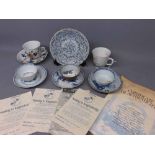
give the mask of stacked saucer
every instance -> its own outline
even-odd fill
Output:
[[[116,72],[109,68],[101,67],[103,68],[98,68],[94,71],[93,71],[89,74],[88,81],[91,87],[95,90],[99,92],[106,93],[111,93],[117,90],[121,87],[122,81],[121,83],[121,79],[120,77]]]
[[[63,66],[63,67],[52,74],[52,80],[53,84],[57,86],[57,87],[64,88],[70,88],[68,89],[74,88],[79,86],[83,83],[84,79],[84,75],[83,72],[80,72],[80,67],[73,65],[67,65]]]

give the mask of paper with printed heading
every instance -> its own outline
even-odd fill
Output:
[[[56,112],[58,112],[65,104],[72,96],[76,91],[76,89],[67,89],[65,90],[64,90],[60,93],[58,105],[57,104]],[[70,135],[73,134],[66,129],[56,123],[52,121],[50,126],[49,133],[56,135]]]
[[[21,131],[22,132],[25,130],[33,130],[36,132],[48,132],[50,127],[51,121],[52,116],[54,115],[57,107],[59,96],[61,92],[61,90],[45,89],[41,89],[37,88],[34,93],[33,98],[33,103],[34,103],[32,107],[30,108],[28,112],[25,116],[22,124]]]
[[[155,91],[149,89],[134,83],[130,81],[124,77],[122,77],[123,85],[120,91],[116,92],[116,93],[108,95],[105,99],[106,105],[90,130],[91,133],[96,134],[155,134]]]
[[[11,97],[6,99],[0,100],[0,134],[12,134],[10,135],[16,134],[20,134],[19,131],[19,129],[23,120],[24,117],[30,107],[33,103],[32,96],[31,92],[28,92],[23,94]]]
[[[70,132],[74,134],[86,134],[96,119],[102,109],[104,105],[104,98],[102,98],[90,93],[89,91],[84,91],[86,90],[79,89],[69,100],[56,114],[53,120],[56,123],[66,129]]]

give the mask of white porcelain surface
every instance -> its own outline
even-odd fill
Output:
[[[94,73],[94,77],[97,83],[104,84],[108,84],[113,82],[114,80],[114,74],[109,70],[108,70],[102,69],[104,70],[99,70]]]
[[[114,63],[114,61],[111,57],[110,59],[111,51],[110,50],[104,47],[96,47],[96,48],[92,50],[93,60],[94,64],[97,66],[103,66],[103,67],[107,65],[110,66]],[[111,61],[111,63],[108,63],[108,61]]]
[[[20,66],[17,70],[17,72],[18,76],[22,79],[20,80],[27,81],[31,81],[36,77],[37,73],[37,67],[35,65],[31,64],[27,64]]]
[[[40,45],[41,45],[39,41],[33,40],[34,41],[29,41],[23,44],[22,48],[23,46],[23,50],[24,49],[29,52],[30,51],[31,51],[40,47]]]
[[[68,28],[64,29],[63,29],[55,33],[50,42],[50,51],[53,58],[55,60],[60,64],[63,65],[77,65],[77,66],[83,63],[87,58],[89,54],[89,43],[86,37],[79,31],[74,29]]]
[[[92,52],[93,56],[96,57],[109,57],[111,55],[111,51],[108,49],[104,47],[97,47],[93,49]]]
[[[47,72],[43,66],[38,66],[37,64],[37,70],[38,72],[36,78],[31,81],[27,82],[22,80],[19,75],[17,71],[15,74],[13,80],[14,84],[18,87],[25,88],[31,88],[36,86],[40,84],[45,80],[47,76]]]
[[[64,77],[68,78],[72,78],[78,75],[79,75],[80,71],[80,67],[79,66],[71,65],[66,65],[62,67],[61,72]]]

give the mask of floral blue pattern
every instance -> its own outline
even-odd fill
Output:
[[[52,38],[50,42],[50,51],[53,58],[55,60],[62,65],[69,65],[67,64],[79,65],[83,63],[87,58],[89,54],[89,43],[86,37],[80,32],[74,29],[68,28],[67,29],[63,29],[55,33],[55,34]]]
[[[108,68],[103,67],[99,68],[94,71],[93,71],[89,74],[88,81],[91,87],[95,90],[99,92],[105,93],[109,93],[113,92],[117,90],[121,87],[122,82],[119,75],[111,69],[109,68]],[[113,82],[107,85],[98,84],[95,80],[94,75],[95,72],[99,70],[103,70],[102,69],[110,70],[114,75],[115,79]]]

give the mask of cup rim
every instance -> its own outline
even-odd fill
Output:
[[[97,47],[92,50],[93,57],[109,57],[111,54],[111,50],[105,47]],[[106,54],[102,55],[103,53],[102,54],[103,51],[104,49],[104,53],[106,50]],[[102,53],[101,51],[102,50]]]
[[[97,83],[106,85],[113,82],[115,78],[114,73],[111,71],[106,69],[102,69],[100,70],[96,70],[94,73],[94,77]],[[97,73],[98,75],[100,71],[101,72],[104,71],[108,72],[113,76],[113,80],[110,81],[105,83],[98,80],[96,76],[97,76]],[[101,74],[102,73],[100,73],[100,74]]]
[[[94,56],[93,59],[98,59],[109,58],[107,56],[103,57],[99,56]]]
[[[63,77],[68,78],[72,78],[78,76],[80,72],[80,67],[76,65],[64,65],[63,67],[62,65],[61,71],[61,75],[62,73]],[[70,75],[65,75],[64,72],[65,69],[69,67],[71,67],[78,72],[74,73],[76,74],[72,76]]]
[[[23,49],[27,49],[32,50],[37,48],[40,47],[41,43],[39,41],[35,40],[31,40],[26,42],[22,45]],[[36,46],[32,45],[33,44],[34,44],[35,42]],[[33,46],[35,47],[29,47],[30,45]]]

